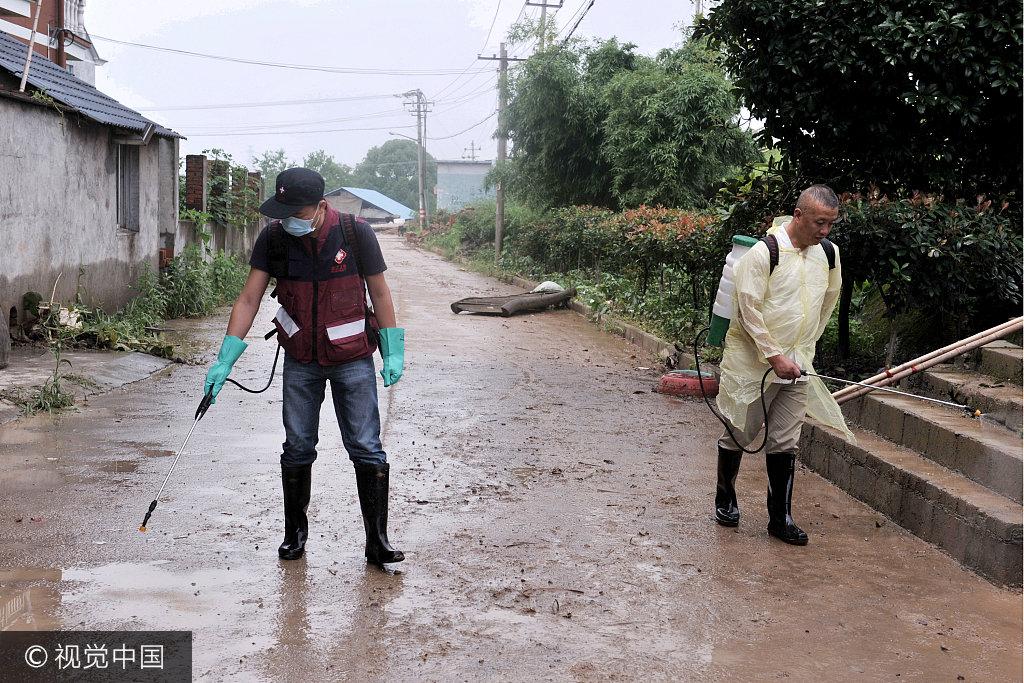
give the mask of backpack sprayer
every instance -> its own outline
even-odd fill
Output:
[[[155,497],[151,502],[142,522],[139,528],[139,532],[146,532],[148,523],[158,504],[159,499],[173,471],[198,423],[205,415],[213,401],[213,387],[206,392],[195,413],[194,422],[171,464],[163,481]],[[226,381],[236,386],[246,392],[256,394],[265,392],[272,383],[279,357],[281,348],[280,344],[278,344],[269,379],[266,385],[261,389],[251,389],[228,377]],[[276,328],[264,336],[267,341],[277,332]]]
[[[767,428],[763,440],[759,447],[753,450],[749,450],[740,445],[727,421],[712,405],[705,391],[699,356],[699,339],[707,332],[706,344],[722,347],[734,312],[733,307],[735,286],[733,276],[735,266],[745,253],[758,243],[758,239],[749,236],[735,235],[732,241],[732,248],[726,259],[712,311],[710,325],[699,331],[695,336],[693,342],[694,355],[702,396],[710,411],[718,418],[737,447],[744,453],[755,454],[764,448],[768,439]],[[963,410],[976,419],[982,416],[981,411],[965,405],[910,393],[889,388],[807,372],[801,369],[801,376],[811,376],[851,385],[865,387],[872,391],[882,391]],[[772,371],[770,367],[762,376],[760,388],[760,398],[765,426],[767,426],[769,411],[765,398],[765,382]],[[771,257],[777,263],[777,254]]]

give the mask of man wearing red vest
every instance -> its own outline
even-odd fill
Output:
[[[312,463],[316,460],[320,410],[328,380],[343,443],[354,466],[366,538],[365,554],[367,561],[378,565],[405,560],[402,552],[391,547],[387,534],[389,467],[380,439],[380,423],[373,355],[379,345],[385,368],[381,371],[386,388],[399,380],[404,368],[404,329],[397,328],[393,300],[383,273],[387,269],[375,235],[368,224],[347,214],[339,214],[324,199],[324,180],[317,172],[303,168],[291,168],[277,175],[274,195],[261,204],[260,213],[277,220],[264,229],[254,245],[247,282],[232,309],[225,338],[216,362],[207,373],[205,388],[216,396],[246,344],[242,340],[250,329],[271,277],[277,280],[273,294],[281,305],[274,319],[278,339],[285,352],[283,376],[283,419],[286,435],[281,460],[284,501],[285,533],[278,557],[287,560],[301,558],[308,535],[307,509],[310,497]],[[367,292],[373,309],[365,303]]]

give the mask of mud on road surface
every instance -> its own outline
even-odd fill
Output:
[[[194,631],[194,675],[199,680],[499,680],[760,679],[1019,680],[1021,676],[1021,595],[994,587],[813,474],[800,470],[795,486],[794,517],[810,533],[811,545],[797,549],[767,538],[763,463],[747,456],[737,484],[744,517],[738,530],[718,527],[711,522],[717,425],[702,404],[653,394],[656,361],[565,310],[507,319],[451,314],[448,303],[464,296],[513,293],[512,289],[410,248],[391,236],[382,238],[401,323],[407,328],[407,369],[399,385],[380,392],[385,445],[392,463],[391,537],[409,558],[390,575],[365,565],[354,478],[326,400],[313,486],[307,556],[292,563],[277,560],[282,514],[278,458],[282,439],[279,376],[270,392],[253,397],[228,387],[197,429],[145,534],[136,527],[192,421],[206,366],[176,366],[123,390],[93,400],[77,415],[24,419],[0,429],[0,603],[4,629],[186,629]],[[256,387],[265,381],[275,347],[260,338],[276,308],[267,300],[233,377]],[[226,324],[226,314],[185,324],[191,336],[208,344],[211,362]]]

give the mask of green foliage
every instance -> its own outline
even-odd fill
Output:
[[[337,162],[332,155],[327,154],[324,150],[319,150],[306,155],[302,162],[303,167],[316,171],[324,178],[326,187],[325,192],[330,192],[344,186],[352,185],[353,169],[347,165]]]
[[[513,146],[509,161],[493,173],[516,198],[540,207],[582,205],[635,207],[645,203],[704,208],[722,179],[757,154],[751,136],[736,123],[740,108],[716,56],[702,42],[689,40],[676,49],[663,50],[655,60],[634,53],[636,46],[613,39],[588,45],[578,42],[557,50],[549,50],[532,57],[516,70],[509,86],[511,101],[501,125],[507,130]]]
[[[418,178],[418,145],[414,141],[402,139],[388,140],[383,145],[372,147],[367,153],[363,161],[358,164],[353,171],[352,183],[356,186],[375,190],[414,210],[419,207]],[[425,159],[426,173],[424,183],[425,192],[429,209],[432,213],[436,203],[435,189],[437,176],[437,164],[433,157],[427,153]]]
[[[847,220],[832,237],[842,250],[845,277],[856,283],[873,285],[891,318],[921,310],[932,324],[932,337],[956,337],[1018,315],[1022,302],[1022,227],[1020,211],[1007,204],[995,205],[988,199],[975,205],[942,203],[935,198],[917,195],[910,199],[894,200],[876,195],[868,198],[853,195],[843,205]]]
[[[275,191],[274,185],[277,175],[293,165],[287,158],[286,152],[281,148],[274,150],[268,150],[259,155],[252,158],[251,163],[261,172],[262,184],[260,199],[264,199],[273,195]]]
[[[74,407],[74,393],[63,386],[62,379],[67,378],[59,370],[59,362],[50,377],[46,380],[43,386],[29,390],[19,387],[15,387],[0,391],[0,398],[5,400],[15,405],[23,415],[30,416],[44,411],[50,414],[54,414],[66,411]]]
[[[902,2],[871,0],[721,0],[697,29],[725,52],[725,64],[752,116],[764,120],[763,144],[771,145],[773,140],[797,162],[805,175],[843,191],[863,190],[873,183],[887,192],[906,195],[915,190],[941,192],[950,198],[970,198],[979,193],[998,195],[1019,191],[1022,173],[1021,3],[1015,0],[979,3],[962,0],[910,0]]]
[[[730,84],[711,53],[698,41],[689,41],[679,50],[663,50],[655,62],[633,71],[622,71],[612,79],[604,93],[608,106],[603,151],[612,168],[612,191],[621,205],[661,204],[671,206],[705,206],[722,180],[738,167],[756,159],[756,151],[750,134],[739,126],[736,119],[739,106]]]
[[[223,150],[214,148],[202,151],[211,161],[226,162],[226,171],[220,171],[217,165],[212,166],[207,179],[207,209],[206,213],[193,211],[192,219],[206,218],[223,225],[242,229],[258,220],[259,189],[250,184],[246,167],[234,163],[232,156]],[[189,213],[181,206],[178,213]],[[179,201],[184,202],[184,194]],[[197,221],[196,225],[204,224]]]
[[[580,204],[611,206],[614,202],[611,186],[611,169],[601,150],[603,139],[602,126],[607,114],[602,92],[605,83],[597,80],[596,72],[607,78],[615,69],[613,65],[626,68],[635,61],[632,44],[620,45],[613,40],[594,47],[572,46],[534,56],[513,70],[508,86],[510,96],[505,115],[499,124],[507,133],[512,147],[508,161],[493,173],[504,182],[509,193],[523,201],[541,207]]]

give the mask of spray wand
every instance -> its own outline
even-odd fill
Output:
[[[157,507],[159,498],[166,485],[173,470],[199,421],[206,413],[213,401],[213,389],[212,385],[203,398],[195,414],[195,420],[184,441],[171,464],[157,494],[150,504],[143,521],[139,528],[139,532],[146,532],[148,523],[152,514]],[[251,389],[230,378],[226,378],[226,382],[233,384],[248,393],[257,394],[265,392],[270,386],[273,380],[282,347],[278,345],[269,378],[267,384],[261,389]],[[276,328],[264,335],[264,340],[269,340],[276,332]]]
[[[982,415],[981,411],[965,405],[910,393],[882,386],[873,385],[855,381],[847,380],[830,376],[801,371],[801,375],[806,376],[812,376],[845,384],[861,386],[869,389],[872,391],[882,391],[895,394],[906,397],[930,402],[963,410],[968,413],[973,417],[978,418]]]
[[[213,389],[212,385],[203,398],[196,411],[195,416],[195,420],[184,441],[181,447],[178,451],[156,495],[150,504],[143,521],[139,528],[139,532],[146,532],[148,523],[151,516],[157,506],[159,497],[162,493],[173,470],[198,423],[206,413],[213,401]]]

